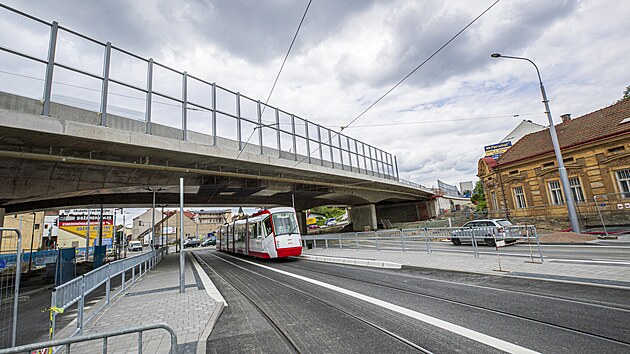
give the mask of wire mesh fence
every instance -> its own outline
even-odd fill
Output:
[[[14,346],[16,342],[20,279],[22,267],[23,258],[21,246],[21,235],[18,229],[0,228],[0,348],[6,348]]]

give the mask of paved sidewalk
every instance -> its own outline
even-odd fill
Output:
[[[200,277],[201,268],[194,271],[191,256],[187,255],[185,272],[186,288],[183,294],[179,294],[179,254],[171,253],[154,268],[133,285],[127,288],[126,293],[114,299],[109,307],[96,316],[84,329],[84,334],[88,334],[109,331],[148,324],[167,323],[177,334],[179,353],[205,353],[205,346],[207,338],[224,305],[216,302],[205,289],[205,283]],[[143,353],[168,353],[170,348],[170,337],[167,331],[161,329],[143,332]],[[110,338],[108,342],[108,353],[138,353],[138,336],[133,334]],[[102,348],[102,341],[99,340],[72,345],[71,352],[81,353],[100,352]],[[74,321],[60,332],[58,338],[63,338],[77,326]]]
[[[375,260],[376,261],[396,263],[406,266],[497,275],[524,277],[566,282],[587,283],[593,285],[630,288],[630,262],[617,264],[599,264],[595,263],[563,260],[545,260],[541,265],[539,260],[534,257],[534,261],[539,263],[532,263],[530,258],[500,255],[500,260],[502,272],[498,271],[499,267],[496,253],[480,254],[479,258],[475,258],[472,253],[458,253],[436,252],[429,254],[425,252],[415,251],[411,252],[364,250],[329,248],[303,249],[304,256],[325,256],[333,258],[340,258],[340,263],[344,263],[342,258]]]

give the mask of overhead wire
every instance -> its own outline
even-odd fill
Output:
[[[347,125],[341,127],[340,131],[335,133],[325,144],[326,145],[335,137],[340,134],[345,129],[351,125],[359,119],[372,108],[393,91],[408,78],[434,57],[453,41],[458,37],[480,18],[497,4],[501,0],[497,0],[488,7],[464,27],[433,53],[400,80],[391,88],[382,95],[356,117],[350,121]],[[296,167],[311,156],[311,152],[307,152],[307,155],[292,167]],[[319,146],[313,153],[319,150]]]
[[[271,89],[260,114],[262,119],[264,112],[275,88],[284,67],[294,44],[312,2],[312,0],[309,1],[301,19],[293,38],[289,47],[279,70],[277,74]],[[238,160],[247,145],[251,139],[257,128],[262,130],[263,126],[257,126],[259,127],[254,127],[250,135],[239,153],[236,158]]]
[[[355,125],[351,127],[345,127],[348,128],[353,128],[376,127],[390,126],[409,125],[420,124],[449,122],[468,121],[494,119],[515,118],[523,116],[538,115],[546,114],[544,112],[538,112],[534,113],[517,114],[509,115],[487,116],[464,118],[449,119],[431,120],[421,121],[405,122],[389,123],[377,124]]]

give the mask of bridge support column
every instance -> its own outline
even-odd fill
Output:
[[[5,209],[6,208],[0,208],[0,227],[3,227],[4,225]]]
[[[300,230],[300,234],[302,235],[306,235],[307,233],[306,213],[302,211],[296,211],[296,213],[298,224]]]
[[[375,204],[366,204],[364,205],[352,206],[350,210],[350,218],[353,224],[353,231],[363,231],[367,229],[372,230],[377,230],[377,223],[376,208]]]

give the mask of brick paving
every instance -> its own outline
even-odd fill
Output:
[[[176,332],[180,353],[188,353],[205,352],[205,341],[216,318],[223,305],[219,305],[208,295],[201,282],[197,280],[191,266],[190,257],[186,262],[185,276],[186,280],[186,292],[179,294],[179,254],[171,253],[122,295],[113,300],[110,306],[92,320],[84,329],[84,334],[103,332],[150,324],[163,323],[168,325]],[[143,332],[143,353],[168,353],[170,348],[170,337],[167,331],[161,329]],[[138,336],[134,334],[111,337],[108,341],[108,353],[138,353]],[[92,341],[72,345],[71,352],[100,352],[102,348],[102,341]],[[57,338],[66,337],[62,334],[74,330],[76,324],[70,323]]]

